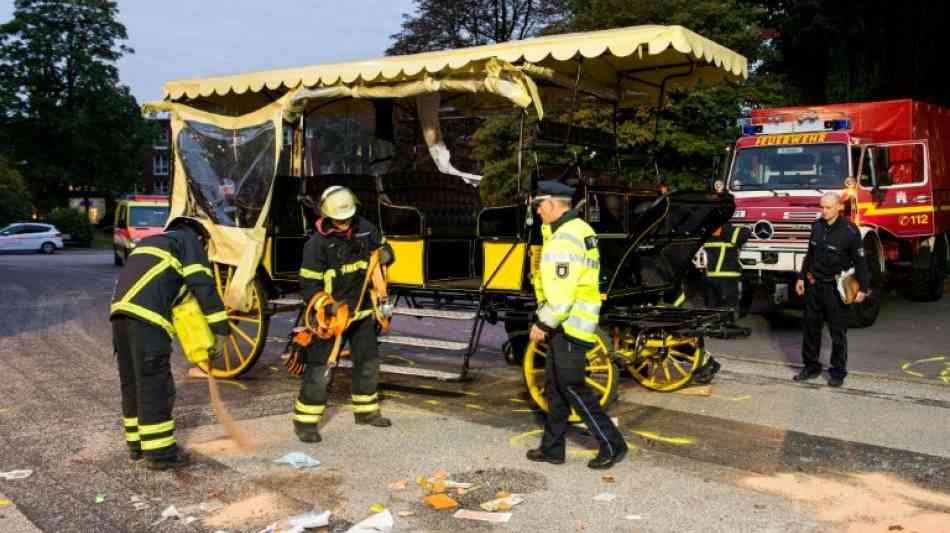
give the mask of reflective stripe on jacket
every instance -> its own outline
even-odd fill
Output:
[[[194,294],[213,332],[218,335],[225,335],[230,332],[227,314],[217,291],[204,246],[192,230],[185,228],[145,238],[130,254],[126,266],[121,270],[116,284],[110,309],[110,317],[121,315],[138,319],[163,328],[173,339],[176,334],[171,322],[171,308],[182,299],[189,290]]]
[[[595,232],[587,223],[580,219],[575,211],[571,210],[550,226],[542,226],[543,245],[541,252],[539,275],[535,280],[540,282],[540,290],[536,287],[536,292],[541,295],[538,312],[539,327],[549,331],[561,327],[568,336],[586,343],[594,343],[597,338],[596,331],[599,320],[601,302],[599,286],[600,261]]]
[[[746,228],[733,226],[727,223],[703,245],[707,255],[706,278],[741,278],[741,265],[739,259],[739,249],[748,239],[750,231]]]

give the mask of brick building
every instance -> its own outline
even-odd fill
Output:
[[[168,113],[151,113],[146,118],[156,124],[157,135],[146,152],[143,163],[144,164],[142,190],[133,191],[147,194],[168,194],[170,186],[173,168],[171,157],[171,127]]]

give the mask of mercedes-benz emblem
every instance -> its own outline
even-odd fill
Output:
[[[752,233],[757,239],[762,240],[766,240],[771,239],[774,233],[774,228],[771,222],[766,220],[762,220],[755,223]]]

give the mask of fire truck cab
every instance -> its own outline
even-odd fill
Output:
[[[750,227],[753,236],[740,253],[745,287],[764,286],[774,304],[780,305],[795,298],[793,287],[807,250],[811,226],[820,214],[819,198],[828,191],[842,195],[844,214],[857,224],[861,230],[872,279],[872,294],[861,304],[852,305],[852,327],[867,327],[875,322],[880,306],[880,291],[886,283],[899,287],[907,296],[919,300],[932,301],[941,298],[950,257],[947,234],[950,223],[950,144],[950,110],[908,100],[793,108],[756,110],[743,124],[743,136],[737,141],[725,185],[737,200],[733,222]]]

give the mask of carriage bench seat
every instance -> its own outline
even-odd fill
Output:
[[[477,231],[477,217],[482,207],[479,189],[469,185],[457,176],[432,172],[405,172],[396,174],[388,174],[381,177],[382,191],[380,202],[380,214],[384,232],[391,235],[400,234],[406,235],[415,234],[428,237],[464,238],[475,238]]]

